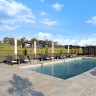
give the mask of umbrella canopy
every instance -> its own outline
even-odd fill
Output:
[[[15,46],[14,47],[14,53],[17,59],[17,39],[15,39],[14,42]]]
[[[52,55],[54,52],[54,43],[52,41]]]
[[[69,46],[68,44],[68,55],[70,53]]]
[[[14,47],[14,54],[17,55],[17,39],[15,39],[14,42],[15,46]]]
[[[34,41],[34,54],[36,54],[36,41]]]
[[[36,57],[36,41],[34,41],[34,49],[35,59]]]

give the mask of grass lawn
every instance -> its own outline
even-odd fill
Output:
[[[14,55],[14,46],[6,46],[2,45],[4,46],[0,46],[0,56],[13,55]],[[48,51],[47,50],[48,54],[51,54],[51,48],[37,48],[37,54],[45,54],[46,52],[47,49]],[[54,54],[59,54],[62,53],[60,54],[67,53],[67,49],[63,48],[54,48]],[[19,45],[18,48],[18,55],[22,55],[23,53],[24,48],[21,48]],[[34,49],[32,48],[27,48],[28,52],[28,55],[30,55],[34,54]],[[70,49],[70,53],[77,54],[78,53],[78,49],[74,50],[75,49]],[[82,53],[82,49],[81,50],[80,48],[79,53]]]

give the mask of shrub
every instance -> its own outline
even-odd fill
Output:
[[[23,51],[23,54],[26,56],[28,53],[28,51],[26,47],[25,47]]]

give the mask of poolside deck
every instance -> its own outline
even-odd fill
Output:
[[[34,72],[27,71],[23,69],[21,69],[18,67],[29,65],[33,65],[31,64],[33,63],[29,64],[13,65],[13,66],[1,63],[0,66],[0,96],[96,96],[96,68],[84,73],[69,79],[65,80],[64,80],[50,76],[49,76],[42,74]],[[35,60],[33,64],[38,64],[37,60],[36,62]],[[51,61],[46,61],[48,62],[41,62],[43,63],[47,63]]]

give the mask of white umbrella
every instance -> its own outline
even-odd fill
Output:
[[[52,56],[54,52],[54,43],[52,41]]]
[[[15,39],[14,42],[15,46],[14,47],[14,53],[17,59],[17,39]]]
[[[54,53],[54,43],[52,41],[52,53]]]
[[[34,49],[35,59],[36,57],[36,41],[34,41]]]
[[[69,46],[68,44],[68,55],[70,53]]]

